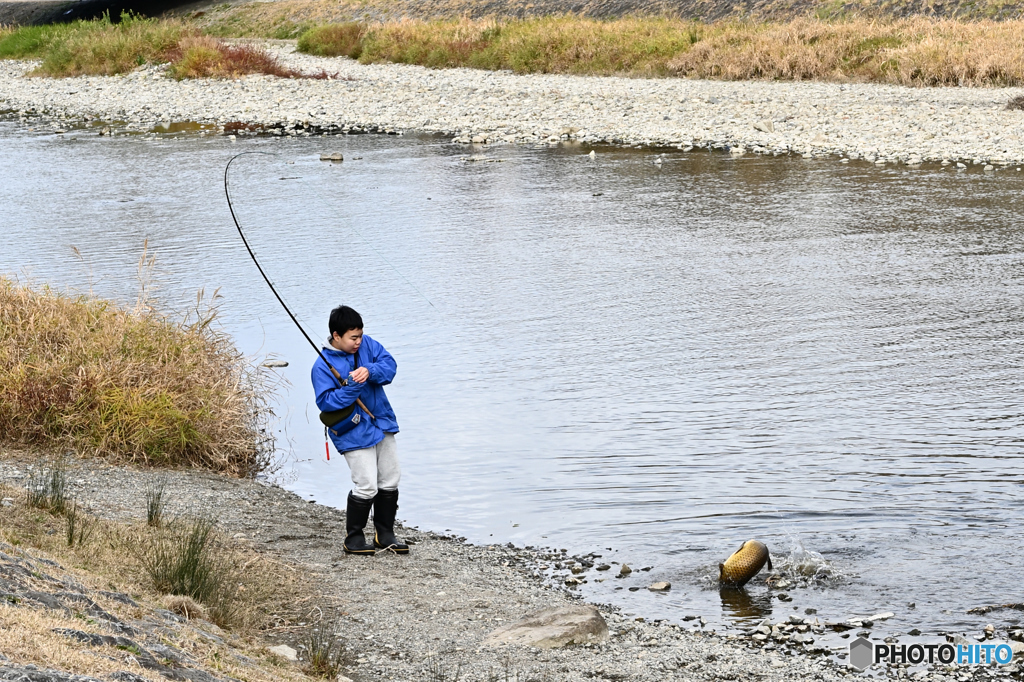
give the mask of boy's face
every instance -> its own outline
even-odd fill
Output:
[[[359,348],[362,341],[363,333],[363,329],[354,329],[346,331],[343,335],[333,331],[332,340],[332,345],[337,349],[345,353],[354,354]]]

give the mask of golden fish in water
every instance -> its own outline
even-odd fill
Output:
[[[720,584],[725,587],[739,588],[744,585],[760,571],[767,562],[768,569],[772,571],[772,565],[768,549],[765,544],[755,540],[748,540],[723,563],[719,564],[720,573],[719,578]]]

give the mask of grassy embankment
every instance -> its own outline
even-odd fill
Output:
[[[283,77],[301,77],[324,78],[327,73],[303,74],[284,67],[262,47],[255,45],[231,45],[218,38],[208,35],[185,21],[173,19],[155,20],[124,15],[116,24],[106,19],[0,30],[0,59],[37,59],[41,62],[34,75],[57,77],[85,75],[112,75],[130,72],[143,65],[169,63],[168,75],[178,79],[205,77],[229,78],[252,73],[262,73]]]
[[[212,325],[214,311],[197,312],[179,323],[153,311],[143,300],[131,310],[88,296],[65,296],[47,288],[32,289],[0,276],[0,441],[62,450],[69,449],[115,461],[164,466],[197,467],[238,476],[251,476],[268,467],[272,447],[264,429],[268,413],[259,372],[236,350],[228,337]]]
[[[757,16],[740,15],[751,10],[734,3],[622,0],[622,18],[555,15],[559,3],[539,0],[526,6],[496,2],[449,0],[395,4],[377,0],[283,0],[218,6],[196,16],[193,23],[214,36],[300,38],[300,49],[312,54],[353,56],[364,62],[400,62],[441,68],[461,66],[486,69],[510,69],[519,73],[553,73],[705,78],[734,80],[757,79],[876,82],[912,85],[1012,86],[1024,83],[1024,4],[1014,0],[952,0],[939,6],[928,0],[833,0],[812,5],[791,0],[756,3]],[[594,10],[609,11],[608,2]]]
[[[114,522],[90,515],[69,497],[66,464],[52,459],[48,466],[38,462],[27,491],[0,485],[0,495],[7,500],[0,512],[0,542],[5,543],[0,572],[11,578],[0,606],[0,647],[12,663],[50,668],[77,674],[97,676],[128,669],[149,680],[160,680],[181,665],[222,676],[257,682],[337,677],[345,650],[336,637],[324,638],[323,630],[336,631],[329,606],[321,602],[295,571],[219,534],[208,520],[198,518],[167,520],[160,512],[170,492],[158,486],[139,496],[138,507],[147,512],[147,523]],[[267,653],[264,633],[272,627],[307,633],[300,670]],[[68,639],[68,630],[110,639],[109,614],[138,626],[129,640],[84,645]],[[166,608],[180,615],[187,625],[170,628],[157,610]],[[158,647],[166,643],[188,657],[183,661]],[[323,620],[320,626],[296,627],[301,621]],[[154,626],[158,636],[147,635]],[[166,666],[161,673],[153,663]]]
[[[564,16],[517,20],[396,21],[379,24],[337,24],[308,29],[299,39],[299,49],[312,54],[350,56],[366,63],[386,61],[440,67],[466,67],[486,69],[509,69],[519,73],[615,74],[648,77],[671,76],[733,80],[757,79],[874,82],[910,85],[1014,86],[1024,84],[1024,20],[971,22],[919,18],[887,21],[856,19],[833,22],[817,19],[795,19],[786,23],[718,22],[709,24],[666,18],[629,18],[606,21]]]
[[[397,62],[429,66],[512,70],[518,73],[548,73],[703,78],[734,80],[756,79],[873,82],[920,86],[1014,86],[1024,84],[1024,19],[842,18],[794,18],[784,21],[722,20],[708,23],[667,17],[632,17],[606,20],[566,15],[529,18],[408,20],[314,24],[332,15],[320,2],[291,2],[250,4],[190,20],[179,19],[78,22],[66,25],[23,28],[0,34],[0,57],[42,59],[36,74],[55,76],[124,73],[144,64],[169,62],[172,77],[229,77],[258,72],[290,77],[302,75],[281,66],[264,49],[250,44],[228,45],[221,38],[254,37],[299,37],[299,50],[315,55],[350,56],[365,62]]]
[[[39,665],[82,674],[99,675],[133,667],[146,679],[158,680],[183,662],[158,653],[164,639],[149,637],[147,627],[135,630],[135,643],[98,641],[111,633],[102,609],[125,621],[146,620],[167,632],[157,608],[174,609],[193,625],[174,628],[173,645],[188,655],[188,666],[253,682],[308,679],[265,652],[265,630],[284,625],[294,634],[307,631],[302,670],[316,677],[336,678],[343,653],[332,623],[295,629],[311,621],[309,610],[326,615],[330,610],[294,570],[265,557],[246,544],[226,539],[200,508],[183,518],[168,518],[164,511],[177,493],[158,479],[138,493],[137,508],[145,522],[119,522],[98,518],[73,497],[67,458],[45,454],[70,450],[112,462],[198,468],[249,477],[268,466],[271,446],[264,427],[269,414],[261,375],[214,324],[215,313],[197,296],[196,311],[177,323],[151,309],[143,294],[131,310],[90,296],[67,296],[45,288],[31,288],[0,276],[0,450],[32,462],[24,489],[0,485],[0,543],[7,543],[0,558],[0,574],[11,579],[0,602],[0,648],[14,663]],[[74,645],[59,628],[84,632],[96,641]],[[68,596],[69,585],[85,585],[86,596]],[[108,590],[130,594],[138,605],[110,596]],[[11,564],[19,561],[41,567],[36,573]],[[143,283],[151,260],[140,262]],[[39,565],[39,558],[58,562]]]

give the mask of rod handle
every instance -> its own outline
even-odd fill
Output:
[[[370,418],[375,420],[377,418],[368,409],[358,397],[355,402],[356,402],[358,406],[366,412],[370,417]]]

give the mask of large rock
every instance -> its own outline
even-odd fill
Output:
[[[531,614],[516,622],[493,631],[485,640],[487,645],[512,644],[548,649],[561,647],[570,644],[579,644],[604,641],[608,639],[608,630],[607,625],[597,608],[589,605],[547,609]]]

